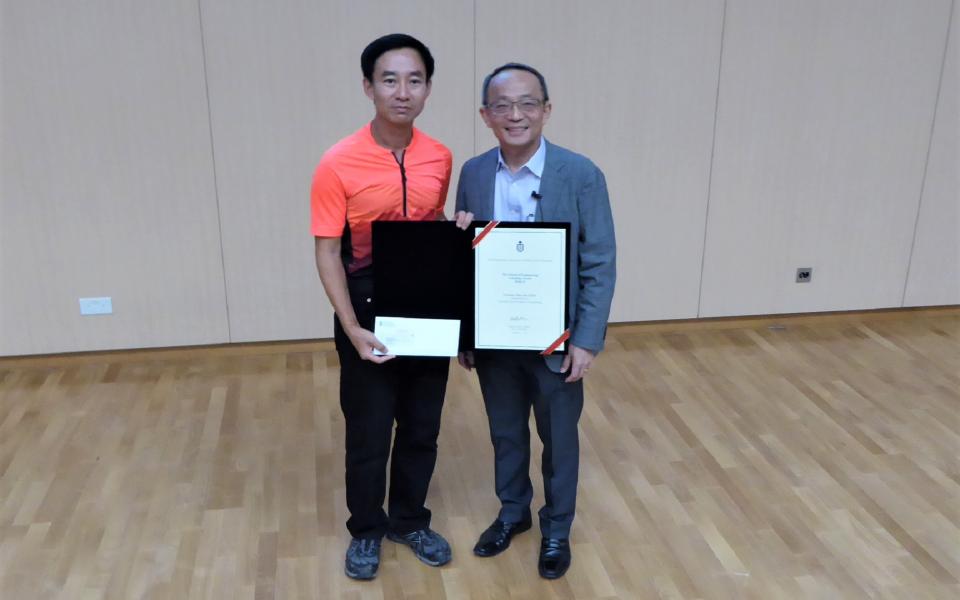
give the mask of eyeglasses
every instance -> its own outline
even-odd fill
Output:
[[[486,106],[490,113],[499,117],[512,113],[514,106],[518,107],[521,112],[526,115],[532,115],[537,113],[544,105],[544,101],[538,99],[527,98],[517,101],[513,101],[499,100]]]

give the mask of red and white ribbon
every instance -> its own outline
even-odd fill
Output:
[[[547,356],[551,355],[558,347],[568,340],[571,334],[569,329],[567,329],[549,346],[545,350],[541,352],[542,355]]]
[[[475,249],[479,244],[499,223],[499,221],[491,220],[475,237],[472,242],[472,248]]]

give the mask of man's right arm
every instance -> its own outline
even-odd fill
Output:
[[[360,326],[350,300],[345,273],[341,257],[341,237],[315,237],[315,251],[317,270],[324,289],[346,334],[362,359],[377,363],[384,363],[394,357],[373,354],[374,349],[385,352],[386,348],[375,336],[372,332]]]

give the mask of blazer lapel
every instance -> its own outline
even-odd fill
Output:
[[[556,208],[560,200],[559,195],[562,188],[560,179],[563,163],[559,160],[552,144],[544,140],[546,144],[546,153],[544,167],[540,183],[539,193],[541,197],[538,203],[536,220],[546,222],[555,220]]]
[[[478,195],[478,199],[483,212],[475,215],[478,220],[491,220],[494,218],[495,202],[495,186],[498,157],[497,149],[496,148],[487,152],[480,167],[479,182],[477,187]]]

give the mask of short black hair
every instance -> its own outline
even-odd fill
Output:
[[[525,71],[534,75],[539,81],[543,94],[543,102],[549,101],[548,91],[544,76],[536,69],[531,66],[521,63],[511,62],[500,66],[493,70],[490,74],[486,76],[483,82],[481,94],[481,105],[487,106],[487,95],[490,83],[493,78],[502,72],[510,70],[518,70]]]
[[[361,54],[361,67],[364,78],[369,81],[373,81],[375,63],[380,56],[389,51],[404,48],[414,49],[420,56],[426,70],[426,80],[430,81],[434,72],[434,60],[427,46],[417,39],[409,35],[400,33],[395,33],[380,37],[368,44]]]

